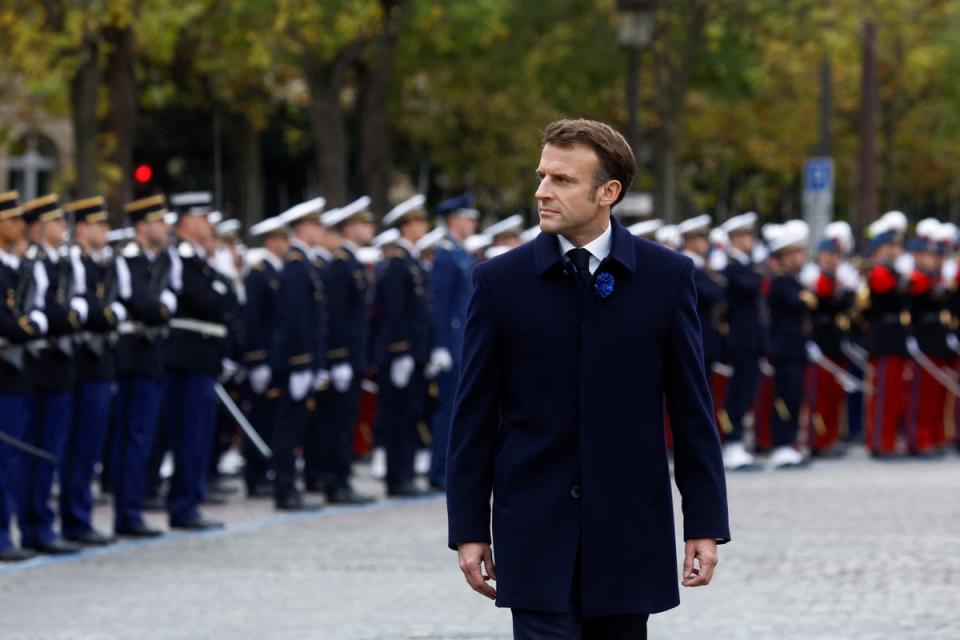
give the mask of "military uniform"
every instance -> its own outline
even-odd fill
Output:
[[[70,251],[70,259],[79,284],[77,293],[85,299],[88,310],[87,317],[75,343],[77,382],[74,399],[75,407],[74,418],[60,474],[60,512],[64,538],[89,544],[103,544],[109,540],[92,530],[93,499],[90,488],[96,464],[101,458],[113,400],[112,391],[116,381],[115,350],[118,324],[126,319],[126,310],[117,300],[117,280],[111,252],[108,248],[98,255],[92,255],[79,245],[73,245]],[[65,205],[65,209],[75,217],[75,223],[95,224],[107,222],[104,198],[97,197]]]
[[[33,277],[34,263],[22,260],[2,246],[0,250],[0,289],[4,302],[0,307],[0,416],[0,431],[13,438],[22,439],[26,430],[31,411],[31,385],[28,371],[25,366],[26,345],[42,336],[48,327],[46,317],[39,308],[45,295],[43,288],[37,290],[38,283]],[[20,483],[21,468],[25,463],[24,455],[6,443],[0,442],[0,561],[15,561],[27,559],[33,554],[14,547],[10,534],[11,520],[17,509],[17,489]],[[18,207],[18,192],[0,193],[0,220],[10,220],[22,217],[22,210]]]
[[[35,446],[50,452],[62,461],[73,413],[73,389],[75,380],[73,336],[81,327],[85,314],[82,303],[78,300],[73,270],[65,248],[34,243],[27,250],[25,258],[42,264],[49,282],[44,302],[44,310],[49,322],[47,337],[39,342],[35,351],[28,352],[27,365],[34,392],[33,413],[23,439]],[[24,547],[55,552],[66,545],[54,530],[55,513],[49,505],[55,472],[63,470],[36,458],[25,459],[21,480],[18,520]],[[23,204],[24,218],[28,224],[46,224],[54,220],[62,220],[64,215],[55,194]]]
[[[124,246],[116,262],[119,298],[127,310],[127,321],[120,324],[117,354],[118,394],[117,401],[116,432],[112,442],[111,486],[115,500],[115,528],[118,534],[133,536],[151,536],[160,533],[146,527],[141,515],[146,484],[146,466],[154,439],[161,405],[164,370],[163,353],[163,339],[169,330],[168,323],[177,306],[177,298],[170,288],[171,261],[167,251],[153,253],[133,240]],[[131,202],[124,208],[132,224],[162,221],[167,212],[165,199],[160,195]]]

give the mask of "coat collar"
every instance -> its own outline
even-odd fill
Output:
[[[612,236],[610,253],[607,259],[617,262],[629,272],[635,271],[636,265],[635,244],[632,236],[619,222],[615,217],[611,217]],[[556,234],[542,233],[534,239],[534,257],[537,270],[541,276],[545,274],[553,267],[561,263],[562,258]]]

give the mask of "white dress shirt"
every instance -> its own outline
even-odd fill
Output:
[[[595,273],[601,262],[609,256],[611,250],[612,240],[612,225],[608,223],[607,227],[603,233],[591,242],[582,247],[590,253],[589,265],[589,269],[591,276]],[[561,254],[565,256],[571,250],[577,247],[561,234],[558,238],[560,245]]]

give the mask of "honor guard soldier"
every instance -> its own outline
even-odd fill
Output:
[[[414,459],[419,440],[419,424],[424,415],[423,408],[426,392],[425,370],[431,354],[431,318],[425,270],[420,260],[416,244],[428,230],[423,195],[417,195],[398,205],[384,217],[383,225],[397,228],[399,235],[394,244],[385,251],[384,261],[380,266],[375,292],[373,336],[373,354],[378,369],[379,401],[377,412],[377,438],[386,449],[387,463],[386,477],[388,496],[411,497],[424,493],[414,484]]]
[[[166,201],[162,194],[127,203],[125,210],[135,235],[122,249],[116,260],[117,287],[119,298],[127,310],[127,320],[119,325],[117,355],[118,394],[117,401],[116,432],[112,442],[111,486],[115,501],[115,531],[117,535],[141,538],[159,536],[162,532],[146,526],[141,514],[146,487],[147,462],[155,436],[161,406],[164,374],[163,343],[170,319],[177,309],[177,296],[172,292],[170,255],[167,249],[169,230]]]
[[[721,348],[720,317],[724,308],[726,281],[722,274],[715,273],[710,270],[707,261],[710,250],[709,232],[712,220],[709,215],[703,214],[681,222],[677,227],[682,239],[683,247],[682,253],[693,260],[696,269],[694,277],[698,298],[698,315],[700,319],[704,349],[705,371],[709,374],[713,367],[721,358]]]
[[[907,392],[904,371],[907,364],[906,330],[911,320],[898,272],[894,264],[899,252],[896,243],[896,231],[882,218],[869,226],[868,235],[871,239],[868,249],[873,264],[867,276],[866,286],[858,300],[868,324],[865,340],[870,356],[872,390],[865,399],[867,408],[866,423],[867,445],[874,457],[888,457],[895,454],[898,426],[905,417]]]
[[[459,379],[460,363],[467,307],[472,290],[472,273],[475,261],[464,245],[465,240],[475,232],[479,213],[472,205],[472,194],[448,200],[437,207],[437,213],[445,219],[445,233],[433,251],[432,269],[429,280],[435,332],[430,367],[437,375],[438,396],[431,427],[432,445],[430,484],[434,490],[444,490],[446,483],[446,454],[454,403]]]
[[[521,245],[520,235],[524,228],[524,216],[521,214],[513,214],[485,228],[482,233],[491,239],[491,248],[498,247],[514,248]]]
[[[752,257],[755,243],[754,231],[757,219],[756,213],[748,212],[729,219],[722,227],[729,239],[728,253],[729,259],[724,275],[727,281],[727,324],[729,328],[727,339],[727,350],[733,373],[728,386],[725,408],[721,412],[721,426],[724,432],[724,463],[728,470],[748,469],[754,465],[754,459],[743,444],[744,418],[756,399],[760,374],[759,361],[766,348],[766,327],[764,314],[767,280]]]
[[[806,261],[806,251],[809,238],[809,226],[801,220],[792,220],[781,226],[770,242],[771,264],[776,270],[776,276],[771,280],[769,296],[770,322],[770,356],[774,371],[775,400],[772,421],[772,451],[770,462],[774,469],[794,467],[805,463],[805,457],[796,449],[798,434],[806,365],[808,360],[807,343],[810,339],[812,326],[809,312],[817,305],[816,296],[801,284],[799,277]]]
[[[907,246],[914,259],[914,271],[910,274],[907,295],[907,308],[912,319],[908,334],[916,343],[916,351],[908,351],[914,360],[912,364],[913,374],[910,384],[910,403],[907,409],[906,430],[908,450],[914,456],[929,456],[939,453],[946,441],[944,414],[947,397],[947,389],[936,375],[945,371],[953,353],[948,345],[948,336],[952,330],[953,318],[949,308],[951,291],[942,282],[943,256],[937,241],[940,223],[933,219],[926,219],[917,224],[918,237],[911,239]]]
[[[372,501],[371,497],[357,493],[350,484],[353,456],[354,434],[358,419],[361,392],[360,383],[368,370],[367,347],[369,332],[369,299],[366,273],[357,256],[358,249],[370,243],[374,232],[372,217],[369,211],[370,198],[365,196],[341,208],[325,213],[322,220],[326,227],[325,244],[334,258],[321,273],[328,310],[325,358],[330,372],[330,386],[323,394],[322,411],[320,415],[319,465],[320,477],[329,504],[364,504]]]
[[[18,245],[24,240],[25,226],[16,191],[0,193],[0,288],[4,301],[0,308],[0,416],[0,432],[11,438],[22,440],[30,417],[32,389],[28,372],[25,367],[25,355],[28,344],[42,337],[47,332],[48,322],[43,310],[46,293],[46,276],[41,263],[20,259]],[[14,546],[10,533],[11,521],[17,506],[17,490],[21,481],[20,470],[26,461],[25,455],[6,442],[0,441],[0,562],[15,562],[29,559],[36,555],[31,551]]]
[[[28,352],[27,367],[33,385],[35,409],[23,438],[32,445],[52,453],[61,461],[69,432],[73,408],[74,363],[73,338],[87,317],[86,300],[76,294],[74,275],[64,242],[68,225],[56,194],[26,202],[22,207],[31,243],[25,255],[28,260],[41,262],[49,282],[44,302],[44,310],[49,322],[47,337],[38,343],[36,351]],[[22,536],[22,546],[41,552],[55,554],[77,552],[81,547],[63,539],[53,528],[55,514],[49,505],[55,471],[63,471],[44,461],[32,457],[25,459],[21,475],[18,521]]]
[[[86,301],[87,312],[82,331],[76,335],[75,356],[77,377],[74,418],[61,469],[59,503],[63,534],[66,539],[88,546],[98,546],[110,543],[113,539],[93,529],[91,485],[96,465],[102,454],[113,401],[112,388],[116,379],[115,351],[118,325],[126,320],[126,309],[118,301],[116,273],[112,253],[107,245],[108,217],[104,197],[99,196],[65,204],[64,209],[73,220],[76,243],[70,247],[70,258],[77,284],[75,293]]]
[[[823,359],[823,365],[811,366],[805,387],[806,403],[809,409],[810,425],[808,432],[808,445],[813,456],[821,457],[840,457],[846,452],[840,440],[847,391],[830,368],[847,369],[847,359],[843,352],[843,344],[848,340],[851,327],[851,312],[860,283],[858,273],[842,261],[843,251],[837,239],[825,238],[818,244],[814,263],[807,266],[801,276],[804,286],[816,296],[816,304],[812,312],[812,339]]]
[[[176,246],[169,249],[174,267],[172,282],[178,298],[177,310],[170,321],[170,330],[164,348],[166,374],[164,400],[170,448],[173,452],[175,469],[167,499],[170,527],[179,529],[202,530],[221,528],[223,523],[206,520],[198,510],[205,497],[208,460],[212,452],[217,400],[214,387],[222,370],[227,347],[229,312],[236,305],[231,288],[210,264],[208,251],[214,247],[213,227],[208,218],[211,199],[207,192],[172,195],[171,202],[177,210]]]
[[[275,415],[279,407],[281,390],[276,384],[273,372],[278,369],[274,347],[274,339],[280,329],[280,317],[282,302],[280,295],[280,277],[290,244],[286,224],[278,217],[272,217],[250,227],[251,236],[262,239],[263,249],[258,251],[244,278],[245,302],[243,309],[243,363],[249,371],[249,382],[251,395],[251,423],[265,442],[271,442]],[[269,497],[273,495],[273,488],[269,478],[270,462],[253,447],[244,448],[245,458],[245,482],[248,497]]]
[[[655,241],[655,235],[658,229],[662,227],[665,223],[660,219],[652,219],[635,223],[628,228],[628,230],[632,235],[640,238],[644,238],[651,241]]]
[[[314,263],[316,247],[320,244],[324,230],[320,219],[326,200],[321,197],[300,204],[281,214],[281,219],[293,230],[280,278],[279,299],[279,329],[275,336],[276,366],[274,384],[281,388],[280,405],[274,422],[272,439],[275,503],[278,510],[296,511],[318,508],[305,502],[296,484],[296,447],[304,442],[310,411],[315,408],[315,399],[312,394],[320,372],[324,372],[323,328],[322,321],[324,291],[319,272]]]

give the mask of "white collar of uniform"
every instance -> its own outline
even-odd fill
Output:
[[[749,266],[752,261],[750,257],[734,247],[730,246],[728,249],[728,255],[739,263],[744,266]]]
[[[55,264],[59,262],[60,256],[59,251],[55,248],[45,243],[40,243],[41,247],[51,261]]]
[[[691,259],[697,269],[703,269],[705,264],[704,258],[695,252],[684,250],[682,253]]]
[[[587,250],[598,263],[601,262],[609,256],[612,244],[612,224],[608,222],[607,228],[596,238],[582,247]],[[576,248],[567,238],[562,235],[558,235],[562,255],[566,255],[571,250]]]
[[[315,257],[319,257],[328,262],[332,262],[334,258],[333,254],[329,252],[326,248],[322,247],[317,247],[315,250]]]
[[[290,245],[300,250],[305,254],[308,259],[312,261],[315,256],[315,250],[304,242],[298,238],[292,237],[290,240]]]
[[[270,251],[266,249],[263,253],[263,259],[265,260],[278,272],[282,271],[283,267],[283,261],[281,257],[277,256]]]
[[[0,249],[0,261],[1,261],[12,269],[17,270],[19,267],[20,261],[17,256],[2,249]]]
[[[419,259],[420,255],[420,251],[416,246],[406,239],[401,236],[395,243],[406,250],[410,253],[412,257]]]

